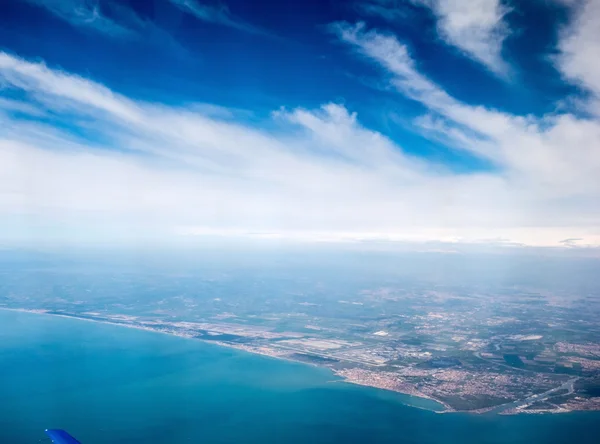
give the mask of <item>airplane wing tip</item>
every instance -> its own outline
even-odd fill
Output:
[[[50,438],[53,444],[82,444],[78,441],[65,431],[61,429],[44,429],[45,432]]]

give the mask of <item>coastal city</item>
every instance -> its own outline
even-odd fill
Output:
[[[386,286],[376,286],[379,277],[363,282],[314,275],[315,271],[302,272],[291,279],[287,270],[248,278],[245,272],[204,270],[197,273],[170,275],[113,270],[91,273],[80,271],[55,275],[50,285],[38,286],[15,273],[5,276],[0,308],[30,311],[165,333],[268,356],[327,368],[340,380],[428,399],[436,403],[442,412],[465,411],[479,413],[491,411],[506,414],[600,410],[600,326],[597,322],[600,306],[593,295],[521,287],[483,286],[473,284],[449,285],[397,282],[387,279]]]

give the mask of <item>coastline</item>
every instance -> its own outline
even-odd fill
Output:
[[[0,435],[0,442],[37,442],[44,427],[59,425],[84,441],[111,442],[116,435],[126,442],[168,443],[205,442],[246,442],[256,444],[276,440],[294,442],[322,442],[349,441],[393,444],[399,441],[474,444],[493,441],[497,444],[568,443],[576,429],[579,444],[596,444],[598,414],[577,411],[574,415],[436,415],[424,409],[402,404],[406,398],[391,392],[337,382],[323,369],[292,365],[197,342],[92,324],[7,311],[0,313],[4,378],[0,391],[6,395],[1,409],[7,426]]]
[[[345,383],[377,390],[386,393],[392,393],[414,399],[418,402],[428,401],[439,405],[442,409],[428,407],[399,399],[397,401],[403,405],[424,410],[438,414],[459,413],[465,413],[478,415],[494,413],[499,415],[538,414],[560,414],[578,411],[567,409],[561,409],[557,411],[535,410],[526,411],[512,406],[523,400],[512,401],[505,404],[474,410],[457,410],[442,401],[412,390],[404,391],[374,384],[370,384],[350,378],[343,374],[343,370],[337,370],[315,363],[291,358],[284,354],[278,355],[269,350],[264,351],[260,348],[220,341],[203,339],[195,335],[130,323],[132,320],[125,317],[113,320],[107,319],[98,319],[67,313],[63,314],[44,309],[32,309],[0,307],[0,310],[42,315],[110,325],[156,333],[170,336],[196,340],[219,347],[224,347],[264,357],[297,364],[307,365],[328,371],[333,377],[340,378],[328,382]]]
[[[304,365],[308,365],[317,368],[328,370],[331,374],[340,379],[330,381],[350,384],[402,395],[413,398],[435,402],[445,409],[443,410],[436,410],[400,401],[403,404],[413,408],[417,408],[435,413],[453,413],[457,412],[445,403],[439,400],[423,395],[419,395],[412,393],[367,384],[352,380],[340,374],[335,370],[313,363],[291,359],[285,356],[279,356],[263,353],[259,350],[220,341],[215,341],[207,340],[193,336],[175,332],[121,322],[112,322],[108,320],[98,320],[74,315],[53,313],[48,310],[42,309],[24,309],[18,308],[0,307],[0,310],[49,316],[76,320],[122,327],[125,328],[139,330],[181,338],[201,341],[206,344],[212,344],[219,347],[224,347],[268,358]]]

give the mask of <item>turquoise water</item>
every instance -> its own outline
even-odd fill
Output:
[[[462,414],[439,414],[403,405],[407,398],[383,391],[340,383],[327,370],[257,356],[192,340],[114,326],[61,318],[0,310],[0,443],[37,443],[45,427],[67,428],[85,444],[110,443],[487,443],[599,443],[600,414],[581,412],[561,415],[481,416]]]

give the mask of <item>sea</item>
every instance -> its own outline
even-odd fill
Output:
[[[268,443],[441,443],[445,444],[514,443],[600,443],[600,412],[505,416],[490,414],[436,413],[440,406],[431,401],[343,382],[327,369],[260,356],[195,340],[117,326],[46,315],[0,310],[0,444],[29,444],[45,442],[45,428],[65,428],[84,444],[135,443],[207,443],[263,444]]]

